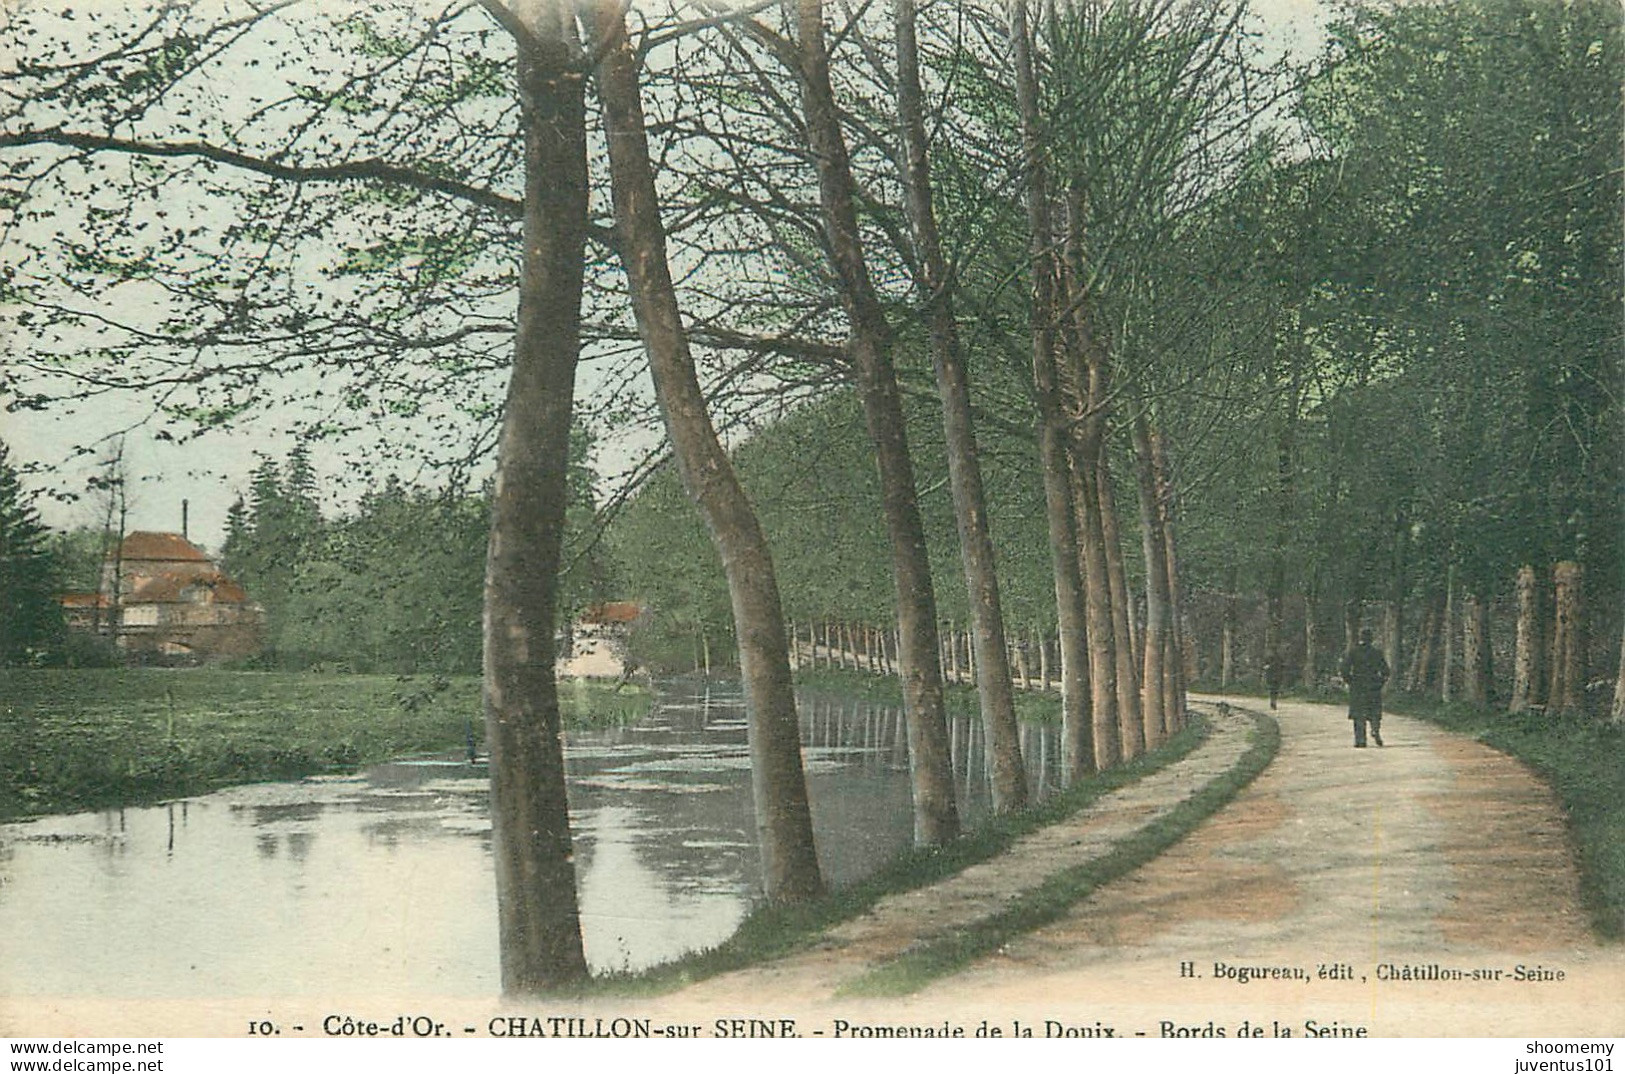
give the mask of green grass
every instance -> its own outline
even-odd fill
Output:
[[[673,990],[703,979],[782,956],[814,944],[826,929],[861,915],[887,896],[927,886],[1006,851],[1018,838],[1070,816],[1111,791],[1131,783],[1189,754],[1207,737],[1208,723],[1197,715],[1189,725],[1156,750],[1118,767],[1085,778],[1070,788],[1017,815],[991,819],[946,847],[907,850],[885,867],[863,881],[819,899],[795,904],[762,906],[747,916],[733,935],[721,945],[639,973],[601,976],[588,987],[592,992],[617,995],[644,995]],[[798,675],[798,683],[808,688],[834,688],[861,677],[854,673],[819,672],[814,676]],[[881,677],[861,676],[880,687]]]
[[[1561,800],[1580,872],[1581,894],[1598,937],[1616,942],[1625,939],[1625,729],[1585,715],[1550,715],[1534,711],[1516,714],[1458,704],[1444,705],[1425,699],[1401,697],[1390,702],[1391,711],[1417,716],[1456,732],[1467,734],[1530,765]]]
[[[1255,714],[1250,745],[1236,766],[1133,836],[1119,842],[1106,855],[1049,877],[1042,885],[1020,895],[1004,909],[966,927],[905,951],[900,957],[873,970],[849,984],[841,994],[860,996],[896,996],[909,994],[998,950],[1014,938],[1057,920],[1076,904],[1104,885],[1144,865],[1179,841],[1199,824],[1228,803],[1267,766],[1279,750],[1279,726],[1270,718]]]
[[[205,670],[40,670],[0,669],[0,819],[145,803],[235,783],[294,778],[415,754],[461,747],[471,718],[476,737],[482,737],[479,679],[472,677],[438,678]],[[648,692],[634,688],[612,695],[607,686],[567,683],[559,691],[568,726],[628,720],[647,710]]]

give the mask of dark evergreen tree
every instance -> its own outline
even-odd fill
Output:
[[[33,504],[33,497],[23,486],[18,472],[11,462],[9,448],[0,441],[0,665],[13,666],[41,661],[62,642],[64,631],[60,606],[55,599],[57,569],[50,551],[49,530],[43,525]]]

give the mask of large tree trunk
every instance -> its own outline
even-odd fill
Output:
[[[1284,397],[1281,422],[1276,434],[1275,515],[1266,600],[1265,651],[1265,673],[1272,700],[1286,680],[1285,653],[1282,642],[1285,626],[1286,573],[1289,543],[1296,526],[1296,436],[1300,404],[1300,386],[1297,367],[1294,363]],[[1330,475],[1334,485],[1340,478],[1335,467]],[[1275,373],[1272,367],[1271,378],[1273,388]]]
[[[1441,651],[1439,677],[1441,702],[1450,703],[1456,696],[1454,682],[1457,587],[1455,579],[1455,566],[1447,567],[1446,577],[1445,600],[1440,627]]]
[[[1045,493],[1047,530],[1056,591],[1062,696],[1062,767],[1067,779],[1086,770],[1093,758],[1091,715],[1084,668],[1088,659],[1084,589],[1079,564],[1080,553],[1068,471],[1067,424],[1061,397],[1056,344],[1056,298],[1060,269],[1055,255],[1036,78],[1033,66],[1026,0],[1013,0],[1011,7],[1011,36],[1023,159],[1026,165],[1032,307],[1033,369],[1035,395],[1040,415],[1040,457]]]
[[[1402,660],[1402,619],[1403,605],[1402,601],[1390,598],[1384,601],[1382,607],[1383,615],[1381,629],[1381,648],[1385,659],[1391,669],[1399,667]]]
[[[1165,662],[1165,703],[1168,707],[1168,723],[1170,734],[1185,724],[1185,692],[1187,680],[1185,635],[1183,625],[1174,523],[1175,509],[1174,487],[1163,436],[1158,429],[1151,432],[1152,452],[1158,491],[1159,519],[1162,531],[1167,589],[1169,658]]]
[[[579,349],[579,322],[587,216],[587,176],[584,95],[577,54],[564,37],[561,12],[553,11],[553,25],[516,33],[521,119],[525,137],[523,256],[514,359],[498,451],[485,579],[483,682],[502,987],[506,994],[532,994],[572,986],[588,976],[580,932],[566,792],[563,743],[555,673],[555,643],[574,379]]]
[[[1039,674],[1040,688],[1047,692],[1052,680],[1049,656],[1049,645],[1047,635],[1042,629],[1035,627],[1034,631],[1039,659]]]
[[[1110,402],[1109,366],[1104,346],[1091,319],[1090,296],[1085,293],[1084,206],[1081,186],[1075,182],[1067,198],[1067,229],[1062,297],[1071,313],[1064,326],[1072,347],[1071,369],[1077,410],[1082,414],[1071,437],[1073,482],[1072,490],[1083,571],[1090,666],[1090,684],[1095,768],[1102,770],[1145,751],[1143,727],[1121,724],[1118,702],[1116,645],[1106,544],[1098,485]]]
[[[1410,523],[1402,511],[1396,514],[1390,565],[1391,569],[1383,611],[1382,632],[1382,651],[1391,670],[1397,674],[1403,659],[1403,633],[1404,601],[1408,586],[1407,575]]]
[[[1120,726],[1138,728],[1137,737],[1142,744],[1144,739],[1136,642],[1133,626],[1133,607],[1126,576],[1126,568],[1110,465],[1110,453],[1104,447],[1100,452],[1096,487],[1099,499],[1111,602],[1118,714]]]
[[[1147,749],[1160,745],[1168,732],[1168,699],[1164,664],[1168,657],[1168,586],[1164,540],[1157,501],[1157,484],[1149,426],[1142,413],[1134,419],[1132,430],[1136,454],[1143,552],[1146,569],[1146,594],[1147,608],[1144,644],[1142,691],[1143,717]]]
[[[1320,644],[1317,618],[1318,614],[1317,599],[1312,589],[1304,594],[1304,657],[1300,680],[1301,687],[1306,691],[1311,692],[1317,687],[1317,668]]]
[[[670,275],[664,233],[649,157],[639,87],[639,60],[627,40],[619,0],[600,0],[597,11],[600,55],[599,75],[621,259],[628,277],[634,311],[649,358],[658,399],[685,488],[699,508],[721,558],[729,587],[745,691],[756,819],[767,897],[778,902],[809,898],[824,891],[813,842],[781,603],[769,547],[707,412]]]
[[[1409,692],[1421,694],[1429,692],[1435,680],[1440,644],[1441,627],[1446,597],[1443,590],[1434,590],[1428,597],[1418,635],[1415,657],[1406,687]]]
[[[1617,725],[1625,725],[1625,632],[1622,633],[1620,660],[1616,668],[1616,678],[1614,696],[1610,716],[1611,722]]]
[[[1489,611],[1487,602],[1475,592],[1465,594],[1463,614],[1463,700],[1471,704],[1484,705],[1490,701],[1491,690],[1490,684],[1491,657],[1489,631]]]
[[[1231,684],[1234,674],[1234,650],[1237,614],[1237,598],[1234,591],[1237,583],[1237,575],[1235,569],[1231,568],[1227,575],[1227,591],[1224,597],[1221,624],[1220,653],[1220,689],[1227,692]]]
[[[1131,733],[1118,724],[1116,667],[1105,544],[1101,526],[1098,493],[1095,487],[1098,469],[1091,456],[1099,450],[1096,443],[1073,444],[1070,481],[1080,552],[1080,567],[1084,584],[1094,768],[1101,771],[1144,751],[1144,740],[1137,728]]]
[[[1518,614],[1516,628],[1513,679],[1509,710],[1513,712],[1523,712],[1539,702],[1537,695],[1544,635],[1541,623],[1538,578],[1534,567],[1526,565],[1518,570],[1516,585]]]
[[[1363,605],[1363,597],[1354,596],[1344,601],[1343,608],[1344,653],[1351,651],[1358,645],[1361,628]]]
[[[905,713],[910,720],[911,763],[914,767],[916,843],[936,846],[954,838],[960,829],[954,803],[938,649],[936,605],[900,396],[890,356],[889,326],[869,274],[856,217],[856,190],[830,77],[823,35],[822,0],[797,0],[799,71],[807,138],[817,171],[826,244],[850,327],[849,347],[868,433],[875,450],[892,560],[902,646],[901,658]],[[998,813],[1022,808],[1027,802],[1013,703],[988,727],[993,770],[993,804]]]
[[[1554,567],[1554,639],[1550,661],[1551,685],[1548,696],[1548,711],[1561,713],[1576,712],[1583,708],[1585,673],[1582,635],[1581,566],[1574,561],[1563,561]]]

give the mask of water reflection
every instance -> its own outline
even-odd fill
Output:
[[[493,994],[499,989],[484,768],[449,757],[401,761],[351,775],[242,787],[165,805],[0,825],[0,995],[305,995],[335,993]],[[743,705],[735,688],[699,684],[667,688],[650,716],[634,725],[571,735],[567,758],[584,936],[594,970],[641,968],[717,942],[731,933],[759,891]],[[912,839],[906,731],[900,711],[886,706],[818,693],[800,697],[802,741],[821,864],[832,885],[852,883],[880,865]],[[971,824],[988,809],[985,747],[978,721],[956,718],[949,731],[962,810]],[[1051,729],[1026,727],[1022,742],[1035,798],[1054,789],[1058,751]]]

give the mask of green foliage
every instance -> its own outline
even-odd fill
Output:
[[[1625,42],[1615,5],[1593,1],[1559,5],[1530,0],[1477,0],[1467,4],[1358,8],[1334,31],[1334,67],[1304,99],[1304,113],[1330,146],[1341,177],[1321,243],[1326,290],[1319,298],[1329,340],[1342,344],[1358,391],[1349,408],[1370,412],[1361,448],[1376,441],[1376,428],[1413,430],[1403,441],[1415,460],[1399,492],[1408,513],[1437,529],[1435,553],[1458,562],[1470,587],[1502,586],[1519,565],[1573,557],[1598,565],[1620,562],[1620,320],[1621,112],[1617,74],[1625,62]],[[1350,503],[1365,506],[1372,500],[1351,489]],[[1367,386],[1378,380],[1389,385],[1380,395]]]
[[[319,667],[360,672],[388,671],[403,674],[476,673],[480,664],[481,593],[487,512],[482,498],[406,489],[393,478],[365,496],[353,517],[324,521],[315,502],[315,479],[299,454],[289,459],[285,477],[268,461],[255,476],[249,506],[235,510],[224,552],[224,566],[266,610],[268,626],[267,666],[288,668]]]
[[[300,445],[281,466],[267,459],[256,469],[247,498],[240,498],[229,511],[222,565],[266,611],[268,648],[257,664],[271,668],[442,675],[477,673],[481,667],[483,590],[489,511],[487,496],[452,489],[409,488],[392,475],[365,494],[351,515],[329,519],[319,510],[321,492],[307,447]],[[586,601],[608,597],[612,578],[606,558],[593,544],[592,438],[583,428],[573,437],[565,615]]]
[[[1245,272],[1257,285],[1242,295],[1260,326],[1238,395],[1207,458],[1184,465],[1205,475],[1181,495],[1182,551],[1191,588],[1249,594],[1265,589],[1278,551],[1287,593],[1303,593],[1322,622],[1369,599],[1403,602],[1413,611],[1455,571],[1467,590],[1492,598],[1508,594],[1517,568],[1575,558],[1585,565],[1594,636],[1618,638],[1625,514],[1621,398],[1621,114],[1617,75],[1625,56],[1617,10],[1607,3],[1546,4],[1535,0],[1475,0],[1449,5],[1355,5],[1333,29],[1324,67],[1296,105],[1312,136],[1305,152],[1272,160],[1220,218],[1264,240]],[[1187,460],[1205,392],[1180,392],[1163,408]],[[1342,644],[1338,629],[1320,633],[1325,656]]]
[[[59,654],[66,637],[61,610],[55,598],[59,585],[60,569],[52,549],[48,531],[39,518],[30,493],[23,488],[19,473],[10,461],[9,448],[0,441],[0,667],[43,662]]]
[[[800,409],[759,432],[735,451],[734,461],[772,546],[785,612],[800,628],[825,619],[881,624],[893,620],[894,583],[875,469],[858,402],[850,392],[842,391]],[[654,476],[611,524],[606,540],[631,596],[651,606],[653,626],[633,643],[645,666],[689,669],[697,631],[705,630],[715,661],[731,658],[731,612],[718,561],[696,511],[670,467]],[[1048,563],[1036,453],[1027,429],[990,426],[981,435],[982,461],[1007,616],[1014,626],[1053,623],[1053,581]],[[940,411],[932,400],[909,399],[905,408],[939,610],[944,619],[964,624],[968,613],[951,500]]]
[[[105,539],[103,533],[89,527],[77,527],[67,531],[56,532],[51,535],[51,552],[56,564],[59,584],[64,591],[83,592],[95,592],[100,584],[105,547]]]
[[[610,556],[630,588],[622,595],[640,601],[651,609],[651,622],[628,639],[631,655],[641,666],[664,670],[686,670],[699,667],[703,658],[699,650],[708,639],[718,660],[727,657],[732,624],[729,600],[717,555],[695,508],[684,492],[674,467],[668,465],[655,474],[611,523],[604,538]]]

